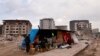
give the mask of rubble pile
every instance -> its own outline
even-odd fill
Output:
[[[11,42],[12,44],[14,40],[15,42],[15,38],[13,36],[9,36],[5,37],[6,36],[0,36],[0,48],[8,46]]]

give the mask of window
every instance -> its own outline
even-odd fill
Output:
[[[12,32],[15,33],[15,31]]]
[[[23,30],[25,30],[24,28]]]
[[[18,30],[18,28],[15,29]]]
[[[10,30],[8,28],[5,30]]]
[[[18,31],[15,32],[18,33]]]

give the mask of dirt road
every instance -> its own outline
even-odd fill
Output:
[[[82,51],[76,55],[74,56],[100,56],[100,38],[96,39],[94,39],[90,45],[83,51]]]

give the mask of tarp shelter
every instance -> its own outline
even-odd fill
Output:
[[[73,40],[70,33],[73,31],[61,30],[57,30],[57,43],[59,44],[64,43],[68,43],[69,44],[73,43]]]
[[[56,36],[56,38],[58,39],[58,43],[59,41],[62,42],[64,41],[69,43],[72,42],[73,39],[75,39],[73,40],[77,42],[77,40],[75,40],[76,38],[71,38],[75,36],[73,34],[71,37],[71,33],[72,31],[61,30],[55,29],[32,29],[30,33],[30,42],[31,44],[35,42],[34,41],[37,35],[39,36],[39,40],[42,40],[43,41],[45,37],[48,38],[52,38],[50,37]],[[62,40],[61,41],[61,39],[62,39]],[[56,41],[56,40],[55,39],[55,41]]]
[[[38,45],[40,43],[40,45],[42,45],[48,42],[49,43],[49,41],[51,42],[52,41],[52,43],[55,43],[59,45],[59,44],[66,43],[67,42],[68,44],[74,43],[75,42],[75,43],[78,43],[78,41],[77,38],[75,37],[75,35],[72,34],[72,36],[71,36],[72,31],[67,31],[67,30],[58,30],[58,29],[32,29],[31,32],[29,34],[30,35],[29,39],[30,39],[30,44],[34,44],[37,38],[38,38],[39,40],[38,40]],[[44,42],[41,44],[41,42]],[[47,42],[44,41],[47,41]],[[51,40],[51,39],[53,39]],[[37,37],[38,36],[38,37]],[[73,37],[74,37],[74,38]],[[49,40],[49,41],[48,40]],[[53,40],[53,41],[52,40]]]
[[[30,33],[29,32],[30,36],[30,44],[34,43],[34,41],[39,31],[39,29],[32,29]]]

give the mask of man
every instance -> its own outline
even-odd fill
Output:
[[[30,35],[29,35],[25,37],[26,49],[27,54],[28,53],[30,49],[30,37],[29,39]]]

